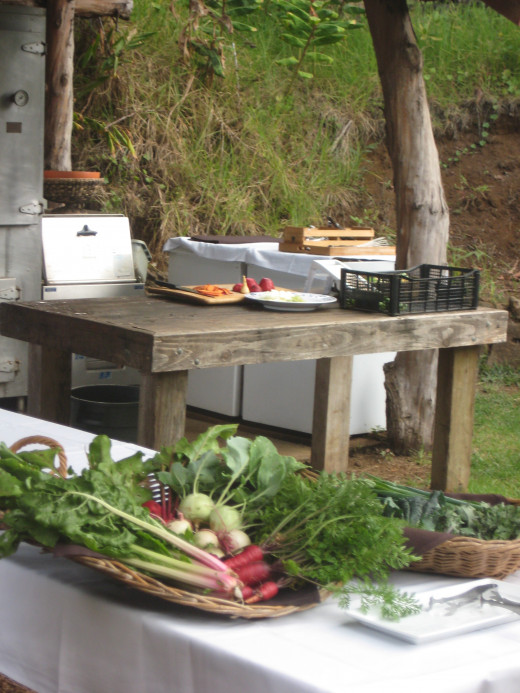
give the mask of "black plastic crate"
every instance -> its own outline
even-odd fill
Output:
[[[341,268],[340,302],[341,308],[383,313],[393,316],[414,313],[468,310],[477,309],[480,275],[479,270],[423,264],[409,269],[377,273]]]

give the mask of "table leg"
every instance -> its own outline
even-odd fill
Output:
[[[141,383],[139,404],[138,433],[137,439],[139,444],[158,451],[162,446],[168,446],[174,444],[184,435],[186,416],[186,395],[188,380],[188,371],[177,371],[165,373],[143,374]]]
[[[32,416],[53,422],[68,425],[70,421],[71,360],[71,352],[30,344],[29,349],[28,380],[28,406],[27,413]]]
[[[439,349],[438,375],[431,478],[431,488],[445,491],[460,492],[467,490],[470,474],[475,396],[477,380],[480,346]]]
[[[350,429],[350,404],[353,356],[338,356],[338,357],[318,359],[316,363],[316,372],[311,451],[311,464],[315,469],[324,470],[331,473],[346,472],[348,464]]]

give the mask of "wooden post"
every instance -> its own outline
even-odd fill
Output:
[[[317,359],[316,370],[311,451],[311,466],[317,469],[322,469],[329,473],[346,472],[348,464],[350,433],[350,399],[353,356],[339,356],[338,357]]]
[[[140,390],[138,429],[138,443],[151,449],[158,450],[163,446],[173,445],[184,435],[186,415],[186,395],[188,379],[188,371],[175,371],[162,373],[148,374],[142,373],[142,378]]]
[[[439,349],[438,380],[434,440],[432,460],[431,489],[455,492],[463,492],[467,490],[470,474],[475,394],[480,350],[480,346]]]
[[[28,393],[28,415],[68,426],[70,422],[71,363],[71,355],[69,351],[63,351],[53,347],[44,347],[34,344],[29,344]]]
[[[73,72],[75,0],[48,0],[47,11],[46,107],[45,114],[44,165],[46,169],[70,171],[72,167],[71,154],[71,144],[73,105]]]

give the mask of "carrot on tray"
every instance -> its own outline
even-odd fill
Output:
[[[216,297],[228,295],[231,295],[233,292],[226,288],[211,284],[195,286],[194,290],[203,295],[211,297]]]

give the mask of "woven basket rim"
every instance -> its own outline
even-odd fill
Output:
[[[128,586],[139,591],[178,605],[194,608],[212,614],[234,618],[255,619],[276,618],[311,609],[325,601],[331,595],[328,591],[316,588],[316,599],[305,604],[291,603],[271,603],[267,602],[252,604],[248,604],[212,595],[199,594],[171,586],[154,578],[134,570],[116,560],[95,556],[77,555],[68,557],[68,559],[94,569],[107,575],[113,579],[124,583]]]
[[[503,579],[520,568],[520,538],[512,540],[487,540],[459,535],[454,536],[434,547],[422,555],[420,561],[408,565],[409,570],[447,575],[468,578],[486,578]]]
[[[54,189],[63,189],[90,187],[102,186],[106,185],[106,181],[103,179],[50,179],[44,181],[44,187]]]
[[[55,440],[46,436],[38,435],[34,435],[25,437],[14,442],[9,448],[14,453],[18,452],[28,445],[42,445],[51,448],[56,448],[58,456],[58,466],[51,469],[51,473],[59,475],[64,478],[66,478],[68,469],[67,464],[67,456],[61,444]]]

